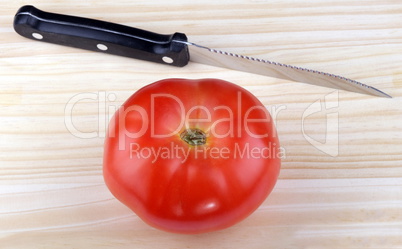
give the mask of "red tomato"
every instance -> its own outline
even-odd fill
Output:
[[[274,187],[280,170],[279,143],[273,122],[267,110],[255,96],[239,86],[225,81],[214,79],[191,80],[183,79],[166,79],[146,86],[135,93],[124,103],[111,120],[105,144],[104,161],[104,176],[106,184],[114,196],[131,209],[142,219],[150,225],[166,231],[182,233],[197,233],[213,231],[228,227],[242,220],[258,208]]]

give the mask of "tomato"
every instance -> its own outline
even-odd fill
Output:
[[[154,227],[167,231],[181,233],[199,233],[217,230],[229,227],[244,219],[257,209],[274,187],[280,170],[280,148],[273,121],[268,111],[254,95],[237,85],[222,80],[212,79],[191,80],[185,79],[165,79],[146,86],[134,93],[116,112],[109,125],[104,152],[104,180],[113,195],[132,210],[144,221]]]

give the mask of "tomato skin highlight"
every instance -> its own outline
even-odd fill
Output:
[[[202,79],[198,80],[178,79],[165,79],[146,86],[134,93],[116,112],[109,125],[105,141],[103,175],[108,188],[115,197],[131,209],[143,220],[151,226],[170,232],[193,234],[214,231],[229,227],[244,219],[256,210],[267,197],[274,187],[280,171],[280,146],[273,121],[267,110],[254,95],[237,85],[219,79]],[[188,139],[196,141],[199,145],[191,145],[182,138],[188,131]]]

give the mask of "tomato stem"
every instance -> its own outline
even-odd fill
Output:
[[[203,145],[206,143],[206,136],[205,132],[197,128],[190,128],[185,130],[180,134],[180,138],[184,141],[190,145],[194,146]]]

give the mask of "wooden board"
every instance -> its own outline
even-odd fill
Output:
[[[334,1],[300,0],[268,1],[263,0],[205,1],[55,1],[45,0],[28,2],[44,10],[111,21],[162,33],[184,32],[191,41],[215,48],[343,75],[377,87],[395,98],[389,99],[368,96],[196,64],[181,69],[28,40],[16,34],[12,28],[13,14],[27,1],[1,2],[0,15],[0,248],[310,248],[402,248],[402,2],[397,0]],[[285,155],[279,180],[273,192],[258,210],[244,221],[226,230],[202,235],[175,235],[150,228],[111,195],[103,182],[102,173],[103,140],[107,122],[116,108],[138,89],[157,80],[171,77],[190,78],[220,78],[243,86],[258,97],[275,118],[280,139]]]

